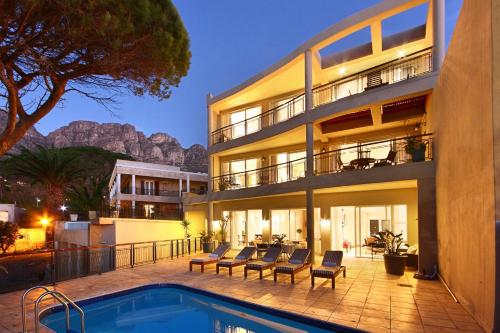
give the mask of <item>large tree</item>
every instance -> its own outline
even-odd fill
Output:
[[[178,85],[181,78],[187,74],[190,58],[188,35],[175,7],[170,0],[1,0],[0,5],[0,103],[8,113],[8,120],[0,134],[0,155],[4,154],[23,137],[27,130],[51,111],[68,91],[73,91],[102,103],[112,102],[114,94],[125,89],[137,95],[149,94],[161,98],[169,98],[172,87]]]

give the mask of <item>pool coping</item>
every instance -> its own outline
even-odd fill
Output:
[[[79,306],[83,306],[116,297],[122,296],[139,291],[160,288],[175,288],[195,293],[229,303],[248,308],[252,310],[264,313],[304,324],[326,330],[332,330],[339,333],[366,332],[357,328],[349,327],[339,324],[322,320],[307,316],[250,302],[219,294],[213,292],[176,283],[154,283],[114,292],[108,294],[96,296],[74,302]],[[43,310],[39,316],[40,323],[43,327],[48,329],[53,332],[50,328],[44,325],[40,321],[45,317],[54,313],[62,312],[64,309],[63,305],[57,305]]]

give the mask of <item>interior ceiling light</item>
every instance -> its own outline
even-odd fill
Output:
[[[339,72],[342,76],[343,75],[346,73],[346,68],[345,67],[341,67],[340,69],[339,67]]]
[[[404,50],[398,50],[398,51],[397,53],[399,58],[401,58],[405,56],[406,55],[406,51]]]

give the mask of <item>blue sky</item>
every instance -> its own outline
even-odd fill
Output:
[[[179,88],[175,88],[171,99],[160,101],[149,96],[139,97],[126,94],[119,96],[113,114],[88,99],[73,94],[67,95],[65,101],[37,124],[37,129],[44,134],[75,120],[88,120],[102,122],[130,123],[147,135],[157,132],[165,132],[176,137],[185,148],[196,143],[207,144],[206,124],[206,93],[211,92],[215,95],[238,84],[271,65],[283,57],[313,36],[331,25],[360,10],[380,2],[380,0],[254,0],[250,1],[226,0],[198,1],[173,0],[179,11],[190,36],[192,57],[190,70],[187,77],[183,78]],[[463,0],[446,0],[446,38],[449,42]],[[387,30],[405,28],[411,20],[404,16],[391,20]],[[347,40],[339,47],[348,47],[350,43],[364,41],[365,35],[361,32],[352,40]],[[418,8],[408,15],[420,16],[425,8]]]

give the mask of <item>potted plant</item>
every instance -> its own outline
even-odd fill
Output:
[[[383,244],[385,249],[384,258],[385,269],[388,274],[399,275],[403,275],[405,269],[407,257],[406,255],[401,255],[399,251],[401,246],[403,242],[402,234],[395,234],[388,230],[380,232],[373,236],[377,239],[377,241]]]
[[[279,246],[280,246],[284,243],[284,239],[288,236],[285,234],[273,234],[272,237],[274,241],[274,245]]]
[[[222,191],[226,190],[231,188],[232,184],[231,179],[228,177],[224,177],[222,178],[221,178],[218,184],[219,186],[219,190]]]
[[[412,156],[412,161],[414,162],[425,161],[426,144],[419,138],[415,137],[411,137],[406,140],[406,142],[405,151]]]
[[[200,240],[202,245],[203,253],[210,253],[214,251],[214,243],[212,240],[212,238],[214,234],[213,232],[208,232],[203,230],[203,231],[199,233],[200,235]]]
[[[224,216],[219,222],[219,230],[220,240],[222,244],[227,244],[227,229],[230,222],[230,220],[229,216]]]
[[[191,235],[189,234],[191,222],[187,220],[184,220],[180,222],[182,229],[183,227],[184,234],[184,238],[186,238],[186,239],[191,237]]]

